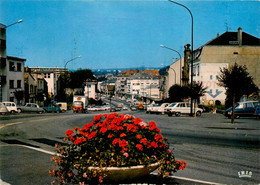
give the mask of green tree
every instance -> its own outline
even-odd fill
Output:
[[[20,105],[22,100],[24,99],[25,94],[23,90],[17,90],[19,91],[15,90],[14,94],[16,99],[17,99],[18,106],[19,105]]]
[[[229,107],[231,103],[232,105],[232,110],[231,123],[234,123],[234,110],[235,102],[239,101],[242,96],[245,95],[249,95],[253,93],[257,93],[258,95],[259,90],[257,86],[254,84],[253,79],[249,74],[245,65],[241,66],[236,63],[233,65],[228,66],[230,67],[225,68],[225,67],[220,69],[220,73],[218,85],[224,87],[226,90],[226,96],[227,94],[226,101],[226,107]]]
[[[171,102],[177,102],[184,101],[182,100],[189,97],[189,87],[177,85],[178,84],[171,86],[169,90],[169,97],[168,101]]]
[[[196,109],[198,103],[201,96],[203,96],[206,92],[207,87],[204,87],[202,82],[198,82],[200,83],[194,83],[192,87],[192,90],[191,88],[189,94],[193,99],[194,101],[195,99],[194,110],[195,110],[194,112],[196,113]],[[196,114],[195,114],[194,113],[195,117],[196,117]]]

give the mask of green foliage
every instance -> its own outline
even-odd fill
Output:
[[[245,65],[241,66],[236,63],[233,65],[228,66],[230,67],[220,69],[219,81],[218,85],[224,87],[226,90],[226,96],[227,94],[225,105],[226,103],[226,107],[228,107],[232,106],[233,99],[233,95],[235,98],[235,102],[238,102],[243,95],[249,95],[253,93],[257,93],[258,95],[259,90],[257,86],[254,84],[253,79],[249,74]]]
[[[199,83],[194,83],[192,88],[191,90],[190,85],[186,86],[174,85],[169,89],[169,102],[176,102],[183,101],[183,99],[190,97],[191,97],[196,100],[197,100],[202,96],[205,94],[207,87],[203,87],[203,83],[201,82]]]

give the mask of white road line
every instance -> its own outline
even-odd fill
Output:
[[[205,181],[194,179],[184,177],[173,176],[173,175],[168,177],[182,180],[190,181],[196,183],[210,184],[213,185],[222,185],[224,184],[213,182]],[[156,175],[158,174],[154,172],[153,172],[154,173],[150,173]]]
[[[8,147],[13,146],[19,146],[34,150],[44,153],[52,155],[58,155],[54,152],[49,151],[39,148],[37,148],[25,145],[15,144],[12,144],[8,145],[0,145],[0,147],[6,146],[10,146]]]

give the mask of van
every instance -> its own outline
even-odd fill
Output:
[[[65,102],[57,102],[56,104],[59,106],[62,112],[66,112],[67,110],[67,103]]]
[[[12,102],[2,102],[6,107],[11,114],[13,114],[18,112],[17,109],[16,103]]]

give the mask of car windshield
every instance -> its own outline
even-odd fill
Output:
[[[170,104],[169,107],[173,107],[177,104],[175,102],[174,104]]]
[[[80,101],[76,101],[72,103],[75,105],[80,105],[84,104]]]

